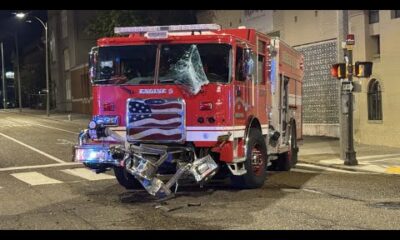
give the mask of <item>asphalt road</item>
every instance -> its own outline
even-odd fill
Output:
[[[182,186],[175,197],[164,202],[159,202],[144,191],[128,191],[118,185],[112,172],[98,175],[84,169],[81,165],[70,162],[72,145],[76,142],[78,131],[86,126],[65,121],[55,121],[24,115],[0,112],[0,229],[400,229],[400,176],[392,175],[361,173],[318,167],[302,164],[290,172],[270,172],[264,188],[252,190],[237,190],[229,188],[226,182],[214,182],[202,188],[190,185]]]

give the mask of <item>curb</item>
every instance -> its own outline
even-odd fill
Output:
[[[65,122],[76,124],[78,125],[80,123],[73,122],[77,120],[69,120],[57,119],[50,117],[48,117],[44,115],[40,115],[34,114],[23,112],[15,112],[2,109],[3,112],[6,112],[19,115],[28,115],[32,117],[43,119],[52,120],[52,121]],[[83,118],[82,120],[84,120]]]

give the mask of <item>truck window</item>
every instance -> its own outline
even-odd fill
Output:
[[[184,84],[190,84],[194,82],[219,82],[226,83],[229,81],[230,69],[230,46],[225,44],[172,44],[168,45],[163,45],[161,49],[159,77],[159,83],[169,84],[173,83]]]
[[[123,46],[101,47],[98,49],[97,59],[94,60],[96,72],[92,83],[99,84],[152,84],[154,80],[154,74],[156,58],[156,53],[157,45],[142,45],[140,46]]]
[[[251,80],[253,79],[254,69],[255,71],[256,57],[255,55],[250,48],[245,49],[241,47],[237,47],[236,54],[236,71],[235,69],[236,80],[240,81]]]

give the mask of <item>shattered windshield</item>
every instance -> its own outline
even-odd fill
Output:
[[[161,47],[158,76],[158,84],[180,84],[185,86],[192,93],[196,94],[200,90],[201,86],[213,82],[227,83],[230,77],[231,46],[226,44],[163,44]],[[157,45],[141,45],[139,46],[122,46],[100,47],[94,63],[95,71],[93,83],[98,84],[129,84],[133,85],[146,84],[153,84],[156,78],[155,74],[157,50]]]
[[[169,84],[173,83],[177,84],[181,84],[189,88],[191,92],[196,94],[200,89],[202,85],[208,84],[210,82],[229,82],[230,64],[230,46],[222,44],[175,44],[173,45],[163,45],[161,49],[159,79],[159,84]]]
[[[155,66],[157,45],[141,45],[139,46],[121,46],[103,47],[99,48],[98,56],[96,60],[96,69],[95,78],[93,79],[93,83],[100,84],[123,84],[127,83],[134,84],[152,84],[154,80],[154,72]]]

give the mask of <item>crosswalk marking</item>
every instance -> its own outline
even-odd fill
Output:
[[[73,169],[69,169],[61,170],[62,172],[83,178],[87,180],[92,180],[90,181],[98,180],[111,179],[115,179],[115,177],[104,173],[97,174],[94,172],[85,168],[77,168]]]
[[[10,174],[14,177],[30,185],[37,185],[52,184],[63,183],[63,182],[46,176],[40,173],[36,172],[26,172],[22,173],[18,173]]]
[[[352,171],[339,169],[328,167],[314,165],[310,164],[303,163],[299,163],[295,166],[299,167],[315,169],[314,171],[320,171],[337,172],[353,174],[360,174],[361,172]],[[305,168],[304,170],[306,170]],[[312,169],[311,171],[313,171]]]

